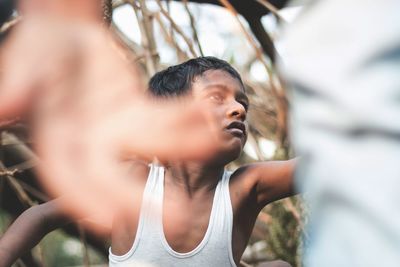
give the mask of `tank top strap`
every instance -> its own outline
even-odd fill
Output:
[[[146,183],[144,188],[138,221],[138,224],[134,241],[131,248],[126,254],[122,255],[114,255],[111,250],[111,247],[109,250],[109,258],[110,262],[109,266],[115,266],[119,265],[118,263],[128,260],[132,257],[139,246],[144,237],[147,237],[153,231],[151,230],[157,228],[153,225],[158,221],[156,217],[158,212],[159,212],[158,205],[159,200],[156,193],[160,186],[160,175],[163,171],[163,167],[159,165],[153,164],[149,164],[150,169]]]
[[[154,194],[158,189],[159,191],[162,184],[164,168],[163,166],[155,164],[149,164],[150,168],[150,169],[147,181],[145,187],[144,192],[144,196],[148,197],[150,193],[150,195]]]
[[[224,175],[222,179],[222,192],[224,200],[227,204],[228,202],[231,209],[230,189],[229,186],[230,182],[230,178],[233,172],[225,170]]]
[[[159,219],[158,217],[162,205],[163,197],[163,187],[164,167],[160,165],[154,164],[150,164],[150,170],[144,191],[143,196],[141,208],[141,218],[139,219],[146,221],[146,223],[152,222],[154,224]]]
[[[230,179],[233,172],[232,171],[228,171],[226,170],[224,175],[223,182],[224,205],[225,209],[224,208],[225,225],[224,232],[227,239],[228,250],[229,260],[232,266],[236,266],[235,262],[234,262],[232,246],[233,224],[233,209],[230,194]]]
[[[231,232],[233,215],[232,214],[232,207],[230,198],[229,185],[229,179],[232,172],[225,171],[221,179],[220,180],[215,192],[215,200],[213,204],[216,211],[212,216],[215,216],[215,218],[210,218],[210,223],[214,224],[212,227],[216,232],[221,233],[221,232],[225,233]],[[229,235],[222,235],[227,237]]]
[[[170,248],[163,232],[162,221],[162,212],[164,189],[164,178],[165,168],[159,165],[151,164],[148,179],[144,190],[137,234],[133,245],[131,249],[126,255],[120,256],[115,256],[110,252],[110,267],[124,267],[128,264],[140,262],[153,263],[157,266],[175,267],[196,266],[223,266],[236,267],[232,254],[232,227],[233,223],[232,206],[230,201],[229,184],[230,172],[225,171],[218,183],[215,189],[212,208],[208,227],[203,239],[197,247],[191,251],[186,253],[180,253],[176,252]]]

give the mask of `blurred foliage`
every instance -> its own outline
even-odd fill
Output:
[[[41,263],[43,267],[51,267],[94,266],[92,265],[106,266],[107,260],[100,254],[89,246],[84,246],[81,240],[70,236],[66,234],[61,230],[55,230],[46,236],[33,251],[33,256]],[[6,213],[0,209],[0,234],[5,231],[12,221],[11,217]],[[21,262],[17,262],[11,267],[25,267]]]
[[[301,266],[302,242],[301,236],[302,230],[292,213],[286,209],[282,201],[278,201],[267,206],[264,211],[270,215],[272,219],[268,226],[265,238],[268,244],[266,252],[276,258],[284,260],[295,266]],[[300,210],[301,203],[301,199],[298,197],[292,197],[291,199]]]
[[[81,242],[80,239],[72,238],[64,233],[60,230],[56,230],[49,234],[43,239],[39,245],[39,249],[36,251],[36,255],[41,258],[41,254],[43,254],[43,258],[46,266],[50,267],[52,266],[56,267],[79,266],[84,266],[86,263],[88,267],[93,264],[103,264],[107,261],[105,258],[89,247],[86,248]],[[85,263],[86,259],[89,262]],[[85,250],[86,250],[87,248],[87,255]],[[87,257],[85,260],[85,255]]]

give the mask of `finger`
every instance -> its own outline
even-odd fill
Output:
[[[37,79],[34,79],[38,66],[33,69],[32,64],[37,62],[32,62],[33,52],[29,51],[28,46],[23,38],[21,39],[18,31],[11,35],[5,44],[0,47],[0,65],[2,70],[0,78],[0,118],[10,118],[19,116],[26,112],[29,103],[32,96],[31,92]]]
[[[99,124],[99,128],[93,128],[92,136],[109,140],[115,140],[115,146],[123,152],[141,156],[155,156],[159,158],[180,159],[206,159],[214,150],[218,143],[218,132],[215,125],[208,119],[202,111],[202,108],[191,103],[171,103],[155,104],[144,101],[140,102],[136,101],[118,113],[104,119],[103,123]]]

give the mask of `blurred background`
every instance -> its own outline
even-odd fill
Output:
[[[284,57],[284,52],[280,46],[279,39],[285,26],[292,23],[301,10],[302,2],[296,1],[288,4],[286,0],[250,0],[246,1],[234,0],[194,0],[171,1],[151,0],[103,0],[104,24],[112,30],[121,45],[130,53],[132,62],[138,64],[147,78],[168,66],[202,55],[219,57],[231,63],[240,73],[245,84],[251,103],[249,114],[250,129],[248,142],[241,157],[230,165],[231,170],[246,163],[264,160],[283,160],[295,157],[288,139],[289,131],[287,124],[287,103],[284,86],[276,72],[275,64],[279,57]],[[36,157],[30,148],[31,144],[24,124],[17,124],[10,127],[0,129],[0,231],[4,232],[12,220],[30,206],[46,201],[48,198],[35,179],[32,169],[36,163]],[[301,261],[302,247],[307,238],[303,240],[306,208],[298,196],[273,203],[266,207],[259,217],[248,246],[243,256],[243,266],[256,266],[261,261],[281,259],[297,267],[302,266]],[[30,253],[17,262],[14,266],[61,266],[107,266],[107,259],[109,243],[107,238],[84,231],[82,226],[77,224],[52,232]],[[18,23],[19,15],[15,12],[1,28],[2,34],[12,30],[13,25]]]

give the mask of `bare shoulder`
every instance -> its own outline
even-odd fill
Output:
[[[282,198],[294,195],[293,177],[297,159],[291,159],[293,160],[279,161],[275,161],[261,162],[244,165],[237,169],[231,176],[231,187],[235,189],[240,188],[239,190],[246,194],[252,195],[255,199],[255,202],[262,208],[269,203]]]
[[[243,165],[234,171],[231,176],[231,183],[239,183],[243,186],[245,184],[251,187],[256,186],[260,182],[269,182],[266,180],[270,180],[271,184],[275,180],[282,176],[292,176],[296,163],[297,159],[290,159],[292,160],[276,161],[270,161],[260,162]]]

